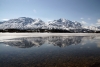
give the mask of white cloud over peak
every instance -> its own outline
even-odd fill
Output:
[[[97,19],[97,23],[95,24],[100,25],[100,19]]]
[[[46,20],[49,21],[53,21],[51,20]]]
[[[1,19],[4,21],[8,21],[10,19]]]

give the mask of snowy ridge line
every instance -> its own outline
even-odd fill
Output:
[[[63,19],[60,18],[60,19],[48,22],[45,22],[40,19],[34,19],[27,17],[22,17],[15,19],[11,19],[7,21],[4,21],[0,23],[0,29],[9,29],[13,28],[20,29],[28,29],[29,28],[33,29],[37,28],[48,29],[53,29],[51,28],[58,29],[68,29],[71,28],[69,29],[78,28],[78,29],[81,28],[82,25],[80,25],[82,24],[76,21],[74,22],[69,20]]]
[[[86,31],[91,30],[95,30],[100,31],[100,27],[91,26],[87,27],[85,27],[80,23],[76,21],[72,21],[65,19],[60,18],[60,19],[47,22],[45,22],[40,19],[34,19],[27,17],[18,17],[20,18],[12,19],[11,19],[7,21],[0,22],[0,29],[55,29],[70,30],[75,30],[76,32],[77,29],[84,30],[85,28]]]

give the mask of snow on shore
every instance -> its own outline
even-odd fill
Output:
[[[97,35],[95,36],[100,35],[99,33],[0,33],[0,37],[3,36],[17,36],[15,37],[20,36],[27,36],[31,37],[30,36],[34,37],[38,37],[41,36],[39,37],[46,36],[90,36]]]
[[[0,42],[4,41],[5,40],[16,38],[27,37],[41,37],[54,36],[100,36],[100,34],[94,33],[0,33]]]

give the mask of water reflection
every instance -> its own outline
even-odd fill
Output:
[[[11,39],[8,41],[4,41],[4,43],[10,46],[12,46],[22,48],[29,48],[34,46],[35,47],[39,47],[43,45],[44,44],[51,44],[55,46],[64,47],[71,45],[77,45],[81,43],[83,46],[87,40],[91,40],[95,38],[94,36],[90,36],[86,37],[82,36],[71,36],[67,37],[59,36],[50,36],[48,37],[34,37],[20,38]]]
[[[67,37],[61,36],[49,36],[47,37],[27,37],[17,38],[9,39],[5,40],[0,43],[0,67],[100,67],[100,37],[98,36],[65,36]],[[29,48],[27,49],[21,49],[23,48]],[[63,48],[58,48],[60,47],[65,47]],[[14,48],[17,47],[19,48]],[[5,46],[6,44],[6,48]],[[12,47],[9,47],[10,46]]]

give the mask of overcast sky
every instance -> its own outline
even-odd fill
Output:
[[[86,25],[94,25],[98,24],[96,25],[100,24],[100,0],[0,0],[0,21],[6,20],[14,18],[23,17],[38,18],[42,19],[44,21],[54,20],[56,19],[63,18],[73,21],[78,21]]]

